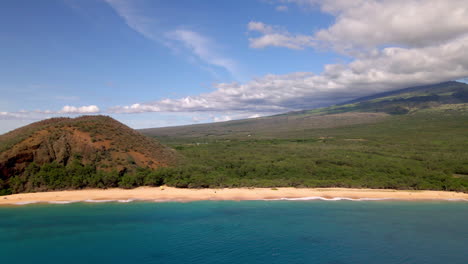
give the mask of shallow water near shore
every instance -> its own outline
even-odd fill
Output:
[[[466,248],[468,244],[468,202],[340,201],[314,201],[204,201],[183,203],[173,202],[153,203],[149,202],[109,203],[38,204],[0,208],[0,255],[3,263],[207,263],[455,263],[468,263]]]

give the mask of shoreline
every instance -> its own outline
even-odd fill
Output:
[[[106,189],[93,189],[28,193],[15,194],[4,196],[0,196],[0,205],[20,205],[38,203],[63,204],[77,202],[124,202],[139,201],[168,202],[172,201],[183,202],[211,200],[212,201],[231,200],[235,201],[254,200],[327,200],[331,201],[342,200],[362,201],[383,200],[422,201],[436,200],[455,201],[468,201],[468,193],[441,191],[374,189],[328,188],[294,188],[290,187],[274,188],[235,188],[213,189],[185,189],[163,186],[165,187],[140,187],[133,189],[122,189],[118,188]]]

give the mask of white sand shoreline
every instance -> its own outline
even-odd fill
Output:
[[[184,189],[169,187],[140,187],[133,189],[121,189],[117,188],[109,189],[93,189],[16,194],[5,196],[0,196],[0,205],[22,205],[36,203],[67,204],[67,203],[86,202],[92,203],[103,202],[130,202],[134,201],[167,202],[173,201],[178,202],[209,200],[316,200],[336,201],[339,200],[362,201],[396,200],[409,201],[439,200],[452,201],[468,201],[468,193],[440,191],[411,191],[405,190],[371,189],[331,188],[236,188],[214,189]]]

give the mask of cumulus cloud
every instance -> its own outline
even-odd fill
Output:
[[[225,115],[224,116],[216,117],[214,117],[214,122],[221,122],[228,121],[232,120],[232,117]]]
[[[417,48],[388,47],[381,50],[376,50],[347,64],[330,64],[325,66],[323,73],[316,75],[312,73],[294,73],[283,75],[269,75],[243,83],[221,83],[214,86],[216,90],[209,93],[177,99],[167,99],[151,102],[134,104],[129,106],[114,107],[109,111],[117,113],[162,112],[172,112],[237,111],[247,111],[259,113],[266,112],[282,112],[323,106],[352,99],[361,96],[416,85],[428,84],[464,78],[468,75],[468,36],[464,36],[444,44]]]
[[[262,36],[250,39],[250,47],[261,48],[272,46],[299,49],[310,47],[328,47],[333,50],[345,53],[351,58],[349,63],[326,65],[322,73],[316,74],[305,72],[280,75],[268,75],[242,83],[219,83],[214,85],[214,91],[208,93],[176,99],[166,99],[149,102],[141,102],[130,105],[109,108],[108,113],[170,112],[224,113],[215,117],[220,120],[225,116],[236,118],[243,115],[237,113],[249,113],[244,117],[320,107],[375,93],[417,85],[429,84],[465,78],[468,74],[468,29],[466,25],[468,20],[467,1],[409,0],[358,0],[354,1],[342,0],[284,0],[280,2],[296,3],[305,6],[318,6],[325,12],[332,14],[336,19],[333,25],[309,35],[292,34],[283,28],[256,21],[250,22],[247,26],[249,31],[258,33]],[[188,31],[180,31],[171,37],[191,48],[196,56],[203,56],[204,52],[196,43],[203,43],[203,39]],[[210,63],[223,64],[214,60]]]
[[[100,109],[96,105],[82,106],[78,107],[66,105],[62,109],[58,111],[46,110],[40,110],[26,111],[24,110],[16,112],[0,112],[0,120],[37,120],[54,116],[76,114],[92,114],[101,113]]]
[[[468,0],[355,0],[351,1],[345,0],[280,0],[279,2],[295,3],[302,6],[320,7],[322,11],[335,15],[335,23],[328,28],[320,30],[313,34],[294,35],[295,38],[308,39],[307,43],[299,43],[300,48],[319,46],[326,47],[332,46],[334,50],[346,53],[351,53],[358,49],[366,49],[387,46],[420,47],[445,43],[468,33]],[[272,46],[277,46],[289,47],[281,44],[290,42],[291,34],[284,30],[273,39],[268,32],[258,38],[250,39],[251,43],[262,40],[261,47]],[[297,45],[289,48],[298,49]]]
[[[319,40],[326,43],[332,43],[335,49],[346,51],[358,47],[377,47],[385,45],[395,45],[407,47],[422,47],[444,43],[468,33],[468,1],[464,0],[402,0],[380,1],[356,1],[362,4],[349,6],[343,5],[343,1],[332,1],[328,0],[322,5],[322,9],[337,15],[336,23],[329,28],[318,31],[314,36]]]
[[[95,105],[83,106],[80,107],[70,106],[67,105],[62,108],[63,109],[59,111],[56,113],[65,114],[81,114],[98,113],[100,112],[100,108]]]
[[[0,112],[0,120],[14,120],[19,119],[23,117],[23,114],[19,112]]]
[[[247,25],[249,31],[257,31],[261,33],[266,34],[274,33],[276,31],[280,31],[277,29],[275,29],[271,26],[265,24],[261,22],[252,21],[248,23],[248,27]]]
[[[120,113],[135,113],[152,111],[153,112],[168,112],[191,111],[200,112],[223,111],[230,111],[275,112],[288,110],[288,107],[283,106],[282,102],[286,98],[292,98],[296,96],[294,92],[300,89],[300,84],[295,87],[291,87],[294,83],[303,81],[304,74],[299,73],[281,76],[271,75],[250,81],[244,84],[236,83],[222,83],[214,85],[215,91],[197,96],[190,96],[178,99],[166,99],[158,101],[146,103],[140,103],[127,106],[117,107],[110,109],[111,112]]]
[[[258,32],[262,34],[261,36],[253,38],[249,38],[250,46],[252,48],[264,48],[269,46],[282,47],[293,49],[302,49],[309,46],[313,46],[314,44],[313,38],[311,36],[301,35],[295,35],[290,33],[283,29],[255,21],[248,22],[248,30]]]

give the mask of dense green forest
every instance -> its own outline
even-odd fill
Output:
[[[267,136],[257,135],[253,137],[181,138],[171,138],[165,137],[160,140],[178,151],[183,158],[177,166],[155,170],[141,168],[132,172],[100,171],[93,164],[83,165],[78,159],[66,166],[55,163],[38,166],[34,164],[29,165],[24,175],[13,177],[8,184],[0,182],[3,193],[85,188],[90,187],[104,188],[113,187],[131,188],[143,185],[158,186],[164,184],[183,188],[252,187],[280,187],[284,186],[305,187],[343,187],[448,190],[468,192],[468,113],[464,111],[450,110],[422,111],[414,114],[389,116],[386,120],[371,124],[363,124],[336,128],[314,129],[292,132],[273,139]]]
[[[95,165],[84,165],[77,159],[66,166],[55,162],[39,166],[32,162],[26,169],[25,173],[14,177],[10,179],[8,186],[2,189],[2,182],[0,182],[0,194],[56,190],[91,188],[110,188],[114,187],[131,188],[144,185],[153,186],[161,186],[164,182],[164,175],[163,170],[152,170],[148,168],[139,168],[135,171],[131,173],[119,172],[115,170],[111,171],[107,171],[97,170]]]
[[[448,110],[421,112],[413,115],[391,116],[385,121],[369,124],[327,129],[314,129],[295,132],[277,139],[263,138],[237,138],[188,141],[187,139],[165,138],[163,142],[177,149],[185,158],[184,162],[165,177],[165,184],[180,187],[237,187],[246,186],[269,187],[291,186],[298,187],[349,187],[447,190],[468,191],[468,113]]]

